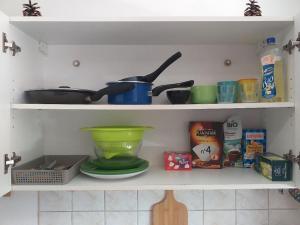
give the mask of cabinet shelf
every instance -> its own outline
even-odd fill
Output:
[[[160,189],[183,190],[200,189],[204,190],[229,189],[286,189],[295,188],[295,184],[292,182],[274,182],[270,181],[256,172],[252,169],[242,168],[226,168],[218,170],[196,169],[190,172],[184,172],[164,171],[163,166],[152,166],[147,173],[130,179],[110,181],[101,180],[90,178],[84,175],[79,175],[76,177],[69,183],[65,185],[12,185],[12,191],[64,191],[87,190],[153,190]]]
[[[136,17],[126,18],[122,17],[118,18],[82,19],[68,18],[60,18],[42,17],[38,18],[20,17],[10,17],[10,23],[37,40],[50,44],[65,44],[72,45],[85,44],[108,45],[148,45],[205,44],[255,44],[263,40],[266,36],[276,34],[283,30],[294,22],[293,17]]]
[[[280,108],[294,108],[295,104],[292,102],[280,102],[276,103],[245,103],[223,104],[196,104],[174,105],[167,105],[163,104],[159,105],[116,105],[100,104],[80,105],[58,104],[13,104],[11,108],[18,110],[103,110],[120,111],[124,110],[128,111],[133,110],[141,110],[139,111],[146,110],[206,110],[239,109],[257,109]]]

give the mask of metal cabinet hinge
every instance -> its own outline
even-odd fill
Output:
[[[21,161],[21,156],[17,156],[15,152],[13,152],[13,154],[11,158],[9,158],[8,154],[5,154],[4,157],[4,174],[7,174],[8,172],[8,170],[10,166],[14,167],[16,164],[17,163]]]
[[[289,43],[283,46],[283,50],[288,51],[290,55],[291,53],[292,55],[292,52],[296,46],[300,52],[300,31],[298,34],[298,39],[297,37],[296,41],[291,40],[288,42]]]
[[[10,42],[8,41],[6,33],[2,33],[2,49],[3,53],[7,53],[7,51],[8,49],[12,51],[12,55],[14,56],[18,53],[21,52],[21,49],[14,41]]]
[[[289,150],[289,153],[283,155],[283,157],[287,160],[291,161],[298,164],[299,168],[300,171],[300,151],[298,156],[294,155],[292,150]]]

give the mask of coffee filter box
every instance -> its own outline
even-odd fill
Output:
[[[219,122],[191,122],[189,131],[190,135],[191,150],[192,156],[192,166],[196,168],[202,168],[215,169],[222,168],[223,141],[223,123]]]
[[[241,119],[237,116],[232,116],[223,124],[224,134],[224,158],[223,163],[224,167],[243,167],[242,153],[241,151],[242,129],[242,124]]]

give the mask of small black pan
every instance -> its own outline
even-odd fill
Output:
[[[62,86],[57,89],[49,89],[31,90],[25,91],[25,95],[26,99],[29,103],[40,104],[87,104],[98,101],[105,95],[113,95],[118,94],[132,90],[134,88],[134,84],[130,83],[116,83],[109,86],[98,91],[87,90],[83,89],[72,89],[67,86]]]

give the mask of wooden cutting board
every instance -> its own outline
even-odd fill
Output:
[[[164,200],[152,206],[152,225],[188,225],[188,212],[187,207],[183,204],[179,202],[177,202],[174,196],[173,191],[166,191],[166,195]]]

